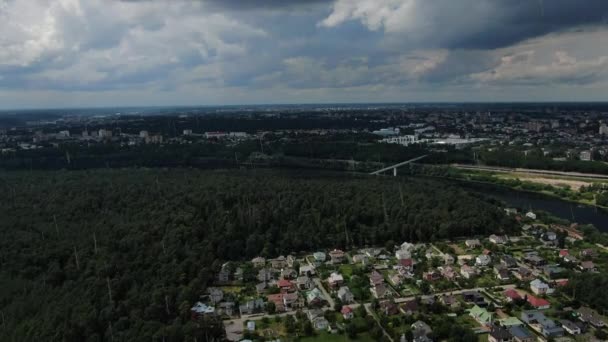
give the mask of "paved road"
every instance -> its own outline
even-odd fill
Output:
[[[321,291],[325,297],[329,305],[329,307],[333,309],[335,306],[335,302],[331,296],[326,290],[321,281],[320,278],[316,277],[312,279],[316,285]]]

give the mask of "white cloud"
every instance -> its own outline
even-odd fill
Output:
[[[492,52],[498,57],[497,63],[490,69],[470,75],[470,79],[476,82],[487,84],[518,85],[544,85],[548,86],[552,84],[569,85],[575,85],[601,83],[608,80],[608,30],[600,30],[593,32],[574,32],[566,34],[548,36],[541,39],[534,39],[512,47]]]
[[[91,0],[39,0],[17,1],[0,0],[2,4],[0,8],[0,69],[9,70],[29,85],[39,87],[57,85],[67,87],[93,86],[99,82],[117,81],[128,78],[147,77],[141,74],[157,72],[160,79],[164,78],[163,69],[198,65],[216,60],[227,60],[246,55],[248,39],[266,36],[266,32],[233,19],[221,13],[207,13],[203,4],[199,2],[170,2],[158,1],[134,2]],[[24,73],[23,77],[18,73],[21,68]]]

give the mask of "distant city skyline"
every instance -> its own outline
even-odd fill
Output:
[[[261,0],[244,2],[235,0],[168,1],[152,0],[43,0],[21,1],[0,0],[0,109],[175,106],[380,103],[469,102],[576,102],[608,100],[608,1],[588,0],[583,3],[567,0],[537,1],[489,0],[297,0],[293,1]]]

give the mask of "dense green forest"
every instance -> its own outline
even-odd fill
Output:
[[[566,292],[576,300],[592,307],[602,313],[608,311],[608,296],[605,295],[605,291],[608,286],[608,275],[603,273],[573,273],[569,280],[569,284],[565,289]]]
[[[425,161],[430,163],[471,162],[470,153],[462,151],[452,151],[448,153],[433,153],[423,146],[403,146],[395,144],[381,144],[377,142],[378,137],[372,134],[359,133],[327,136],[313,135],[309,136],[299,135],[276,136],[269,134],[265,136],[264,141],[248,140],[232,144],[211,140],[207,141],[196,141],[191,144],[169,143],[162,145],[147,145],[123,146],[118,143],[93,143],[85,146],[73,143],[62,143],[56,148],[49,143],[41,149],[21,150],[12,154],[0,155],[0,169],[12,170],[49,169],[74,169],[140,167],[186,167],[209,168],[229,168],[247,163],[263,152],[266,161],[274,166],[290,167],[294,166],[341,170],[345,167],[340,164],[327,164],[319,165],[318,160],[340,160],[390,164],[400,162],[423,155],[429,155]],[[306,162],[310,165],[301,165],[301,161]],[[255,162],[261,162],[258,157]]]
[[[492,151],[481,151],[480,158],[486,165],[493,166],[499,166],[515,168],[544,169],[542,170],[566,171],[587,173],[608,174],[608,163],[597,161],[586,161],[574,160],[556,161],[549,157],[545,157],[539,153],[526,155],[519,151],[496,150]]]
[[[191,322],[189,309],[212,279],[223,261],[328,248],[386,244],[392,242],[426,240],[513,230],[517,226],[493,204],[446,183],[412,178],[353,176],[343,173],[268,171],[205,171],[186,169],[114,169],[108,170],[0,173],[0,229],[3,237],[0,241],[0,304],[3,321],[0,337],[1,341],[161,341],[204,340],[220,330],[214,322]]]

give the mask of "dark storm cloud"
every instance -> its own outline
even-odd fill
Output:
[[[493,49],[512,45],[527,39],[538,37],[550,33],[595,25],[605,25],[608,18],[608,0],[598,0],[577,1],[569,0],[412,0],[403,2],[387,0],[337,0],[333,7],[332,13],[321,22],[321,26],[333,29],[349,21],[357,21],[371,30],[382,30],[387,34],[389,43],[396,49],[402,49],[412,45],[453,49]]]
[[[487,26],[483,29],[461,37],[457,37],[446,43],[446,48],[483,48],[490,49],[508,46],[526,39],[537,37],[554,32],[558,32],[580,26],[590,25],[605,24],[608,14],[608,0],[591,0],[583,1],[561,0],[499,0],[495,13],[486,20]]]

